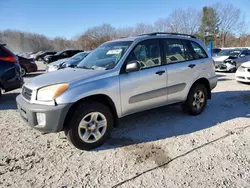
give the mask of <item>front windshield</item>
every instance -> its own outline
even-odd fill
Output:
[[[78,53],[75,55],[71,57],[71,60],[79,61],[86,57],[86,56],[89,54],[85,52],[82,52]]]
[[[81,68],[92,69],[96,69],[105,70],[112,69],[115,67],[122,57],[132,43],[132,41],[121,41],[119,42],[113,42],[105,43],[97,48],[92,52],[84,59],[79,63],[77,67]]]
[[[223,50],[216,55],[218,56],[231,56],[236,57],[242,52],[239,50]]]
[[[59,55],[64,52],[62,51],[60,51],[56,53],[55,56]]]

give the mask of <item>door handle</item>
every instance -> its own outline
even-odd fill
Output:
[[[195,64],[189,64],[188,67],[192,68],[196,66]]]
[[[161,71],[157,71],[155,74],[161,75],[166,72],[163,70],[159,70]]]

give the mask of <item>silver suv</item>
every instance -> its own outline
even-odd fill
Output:
[[[88,150],[95,148],[103,144],[110,134],[114,126],[118,124],[118,119],[127,115],[153,108],[176,103],[181,104],[184,110],[192,115],[198,115],[203,111],[207,104],[207,99],[211,99],[211,91],[217,84],[217,77],[214,71],[213,60],[208,54],[205,47],[202,42],[193,36],[173,33],[152,33],[139,36],[106,42],[96,49],[79,64],[76,68],[60,70],[39,76],[33,79],[31,83],[27,83],[23,86],[22,93],[17,98],[17,105],[22,118],[32,127],[43,132],[58,132],[64,130],[66,135],[72,144],[79,149]]]

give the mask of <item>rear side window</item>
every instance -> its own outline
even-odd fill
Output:
[[[0,46],[0,57],[7,57],[11,56],[11,55],[6,48]]]
[[[164,48],[166,52],[166,60],[168,64],[170,63],[174,63],[181,62],[186,60],[185,54],[184,45],[182,41],[183,40],[175,39],[166,39],[168,40],[164,40]]]
[[[194,54],[193,54],[195,59],[199,59],[206,58],[208,57],[206,53],[202,47],[197,43],[192,41],[187,41],[190,42],[194,52]]]

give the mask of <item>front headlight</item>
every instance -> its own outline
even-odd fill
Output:
[[[62,83],[64,84],[58,84],[45,87],[42,88],[38,90],[37,95],[37,100],[40,101],[51,101],[58,97],[60,95],[68,89],[68,84],[66,83]]]
[[[58,70],[58,66],[52,65],[54,66],[49,66],[48,68],[48,72],[50,72]]]

